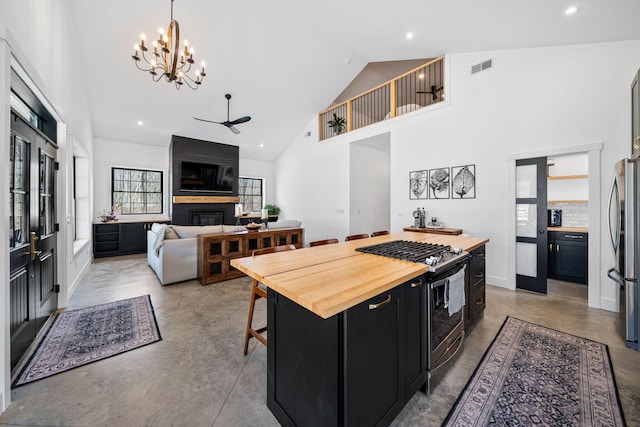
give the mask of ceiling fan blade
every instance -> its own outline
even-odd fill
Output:
[[[249,116],[245,116],[243,117],[242,117],[230,122],[232,125],[239,124],[247,122],[251,120],[251,117]]]
[[[235,134],[240,134],[241,132],[231,124],[227,125],[227,127]]]
[[[196,120],[210,123],[222,124],[224,123],[208,120],[195,117],[192,117]]]

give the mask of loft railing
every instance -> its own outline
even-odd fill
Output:
[[[357,129],[441,102],[445,98],[443,73],[444,63],[444,58],[437,58],[394,79],[384,83],[361,94],[329,108],[319,114],[319,141],[330,138],[339,134]]]

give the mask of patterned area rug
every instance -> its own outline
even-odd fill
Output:
[[[60,313],[55,320],[36,350],[13,383],[15,387],[44,378],[161,340],[160,334],[149,294],[148,295]]]
[[[624,426],[625,422],[620,404],[607,346],[602,344],[513,318],[507,318],[501,329],[449,414],[443,426],[612,426]]]

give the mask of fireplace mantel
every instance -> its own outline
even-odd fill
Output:
[[[239,196],[173,196],[173,204],[186,204],[209,203],[239,203],[240,199]]]

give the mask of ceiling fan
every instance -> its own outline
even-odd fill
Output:
[[[436,85],[432,85],[431,87],[431,91],[418,91],[415,93],[420,94],[431,94],[432,96],[432,100],[435,101],[437,100],[437,93],[442,90],[443,90],[443,87],[442,86],[438,87]]]
[[[231,96],[230,94],[226,94],[225,97],[227,100],[227,121],[222,122],[218,122],[194,117],[195,120],[203,121],[204,122],[220,124],[225,126],[231,130],[235,134],[240,134],[240,132],[235,126],[235,125],[247,122],[251,120],[251,116],[244,116],[239,118],[232,121],[229,120],[229,107]]]

